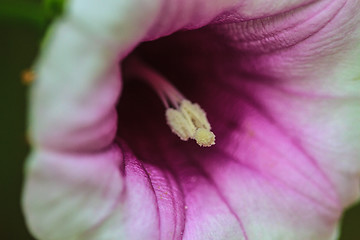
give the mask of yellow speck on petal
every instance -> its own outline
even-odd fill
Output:
[[[215,137],[214,133],[209,130],[203,128],[199,128],[196,132],[195,135],[195,139],[198,145],[200,146],[209,147],[215,144]]]
[[[24,70],[21,75],[21,80],[23,84],[27,85],[33,82],[35,78],[35,74],[34,71],[33,71],[29,69],[25,70]]]

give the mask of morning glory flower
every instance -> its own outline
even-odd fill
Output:
[[[141,0],[69,0],[62,15],[50,28],[35,68],[36,78],[31,87],[30,124],[29,133],[32,144],[32,151],[27,161],[23,201],[24,214],[31,233],[39,240],[89,240],[136,239],[243,240],[324,240],[337,239],[339,220],[344,209],[358,200],[360,176],[360,2],[355,0],[291,1],[271,1]]]

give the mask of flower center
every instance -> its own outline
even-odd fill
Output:
[[[162,101],[166,109],[166,116],[167,122],[173,133],[177,135],[181,140],[186,141],[193,138],[199,146],[208,147],[215,144],[215,135],[211,130],[211,126],[206,116],[205,112],[197,103],[193,103],[185,98],[167,79],[136,57],[132,56],[127,61],[125,76],[131,78],[137,78],[143,80],[151,87],[154,89]]]

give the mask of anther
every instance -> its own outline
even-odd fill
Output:
[[[172,85],[162,76],[157,72],[135,57],[131,57],[128,61],[128,65],[126,75],[129,77],[134,77],[142,79],[150,85],[158,94],[166,108],[166,120],[173,133],[177,135],[181,140],[186,141],[194,138],[199,146],[208,147],[215,144],[215,136],[211,129],[211,127],[205,112],[199,105],[188,100]]]
[[[211,131],[211,127],[207,119],[206,114],[202,108],[198,104],[194,104],[185,99],[180,102],[180,107],[176,109],[170,108],[166,110],[166,114],[167,122],[171,129],[173,133],[179,136],[182,140],[186,141],[190,138],[196,140],[197,144],[201,146],[207,147],[211,146],[215,144],[215,134]]]

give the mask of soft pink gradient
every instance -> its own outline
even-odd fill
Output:
[[[211,4],[206,0],[138,1],[107,0],[102,2],[75,0],[70,2],[64,17],[54,24],[38,62],[38,78],[32,89],[30,123],[33,150],[28,162],[23,204],[29,228],[38,239],[51,240],[173,239],[206,240],[234,239],[267,240],[325,240],[336,239],[336,228],[343,209],[356,201],[359,195],[360,157],[359,141],[360,137],[360,3],[355,0],[281,1],[269,5],[268,1],[216,1]],[[206,111],[216,136],[216,145],[210,148],[200,148],[193,142],[181,142],[167,127],[162,104],[154,92],[141,82],[129,81],[123,86],[118,65],[129,53],[139,55],[170,80],[191,100],[200,104]]]

